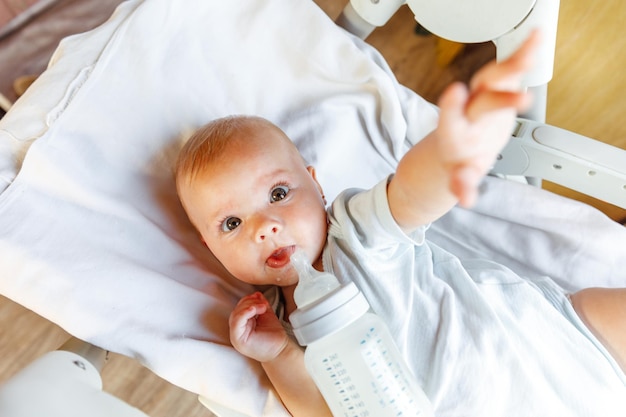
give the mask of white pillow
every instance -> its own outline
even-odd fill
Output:
[[[411,143],[433,128],[437,113],[433,107],[397,83],[379,54],[335,26],[311,0],[221,1],[153,0],[124,2],[110,21],[88,33],[63,40],[49,67],[0,124],[0,173],[6,187],[0,196],[0,292],[54,322],[76,336],[107,349],[138,358],[158,374],[176,384],[248,415],[278,415],[282,410],[259,366],[240,356],[228,344],[227,318],[236,300],[252,289],[229,278],[203,247],[177,201],[171,168],[186,133],[214,118],[230,114],[258,114],[276,122],[290,135],[310,162],[316,166],[327,196],[332,199],[341,189],[350,186],[368,187],[390,172]],[[407,120],[420,128],[407,133]]]

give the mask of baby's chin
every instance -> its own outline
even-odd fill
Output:
[[[280,268],[273,268],[266,264],[256,269],[248,269],[245,271],[240,270],[236,271],[229,271],[234,278],[242,282],[259,287],[274,286],[286,287],[296,285],[298,281],[298,277],[297,273],[290,264]]]
[[[271,278],[266,280],[267,284],[277,285],[282,287],[286,287],[296,285],[298,282],[299,278],[296,271],[291,266],[287,266],[280,269],[276,269],[270,268]]]

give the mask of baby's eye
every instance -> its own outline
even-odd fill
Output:
[[[270,194],[270,202],[272,203],[277,202],[284,199],[287,195],[289,192],[289,187],[288,187],[284,185],[280,185],[273,188]]]
[[[222,223],[222,231],[224,232],[228,232],[233,230],[237,228],[241,223],[241,219],[240,219],[236,217],[227,217]]]

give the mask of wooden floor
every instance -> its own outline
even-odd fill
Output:
[[[606,0],[602,2],[588,2],[584,0],[561,1],[561,7],[554,80],[549,87],[547,122],[626,149],[626,123],[621,123],[626,116],[626,51],[626,38],[622,29],[626,24],[626,4],[621,0]],[[408,9],[404,8],[383,28],[377,29],[368,41],[378,48],[388,60],[399,80],[431,101],[435,101],[445,86],[453,80],[467,80],[474,70],[493,56],[493,48],[490,44],[468,46],[445,68],[437,64],[437,40],[433,37],[414,36],[415,23]],[[106,390],[143,410],[152,417],[207,417],[212,414],[199,405],[194,395],[172,386],[131,360],[113,354],[103,373]],[[0,354],[0,382],[8,378],[36,357],[62,344],[69,336],[56,326],[8,300],[0,296]],[[345,0],[316,0],[331,17],[336,16],[343,7]],[[617,220],[626,217],[626,211],[595,201],[589,201]],[[559,190],[568,195],[576,194]]]

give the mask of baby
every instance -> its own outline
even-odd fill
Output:
[[[177,188],[184,209],[209,249],[232,275],[246,283],[280,289],[271,296],[256,293],[242,298],[230,316],[230,341],[241,354],[259,361],[291,415],[331,415],[304,366],[303,351],[287,333],[289,315],[296,307],[292,295],[299,279],[289,260],[296,249],[302,250],[315,268],[355,281],[374,309],[388,323],[405,358],[435,407],[437,415],[454,414],[461,406],[465,415],[565,415],[567,410],[605,416],[626,398],[626,378],[620,366],[626,365],[626,290],[591,289],[567,295],[552,280],[527,281],[504,267],[487,261],[462,262],[424,239],[427,226],[456,205],[471,206],[477,196],[477,186],[510,136],[515,116],[529,104],[529,97],[520,90],[520,79],[530,68],[539,36],[535,33],[505,62],[488,64],[474,76],[468,88],[457,83],[447,89],[438,103],[441,111],[438,127],[406,153],[393,176],[386,178],[371,190],[346,190],[326,211],[326,201],[314,168],[307,165],[289,138],[274,124],[260,117],[236,116],[215,120],[198,130],[181,151],[176,173]],[[389,287],[407,296],[392,303],[386,295]]]

